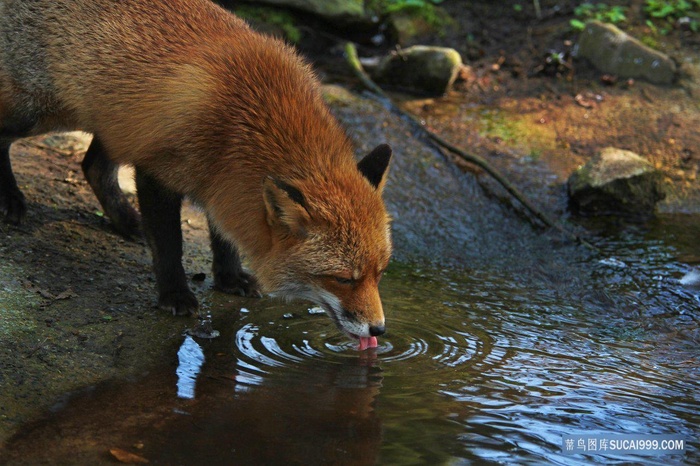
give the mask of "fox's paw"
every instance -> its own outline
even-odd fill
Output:
[[[219,273],[215,275],[215,279],[214,288],[225,293],[246,297],[253,297],[258,298],[262,297],[259,285],[257,281],[253,275],[241,270],[236,273]]]
[[[15,225],[20,224],[26,215],[27,209],[25,197],[20,190],[14,190],[0,194],[0,213],[5,213],[5,220],[9,223]]]
[[[196,314],[199,307],[197,299],[193,293],[189,290],[182,290],[161,294],[159,299],[158,306],[161,309],[171,313],[176,316],[188,316]]]

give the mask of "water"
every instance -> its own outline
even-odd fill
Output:
[[[381,285],[388,318],[388,332],[376,350],[360,351],[334,328],[327,317],[304,305],[283,305],[272,300],[248,301],[251,305],[213,320],[223,334],[215,341],[184,337],[169,363],[140,380],[102,387],[78,396],[46,420],[28,428],[10,446],[11,452],[35,452],[38,441],[54,461],[80,453],[80,463],[108,460],[104,453],[114,446],[132,451],[157,464],[695,464],[699,461],[700,385],[697,341],[684,335],[685,314],[697,305],[697,290],[684,289],[679,281],[698,252],[696,243],[683,240],[693,224],[682,218],[684,228],[668,229],[678,219],[670,218],[655,225],[613,231],[603,245],[604,255],[578,265],[592,276],[584,283],[550,286],[547,280],[508,273],[501,269],[457,272],[393,265]],[[623,434],[681,434],[685,440],[685,452],[656,456],[593,454],[564,455],[561,436],[569,434]]]

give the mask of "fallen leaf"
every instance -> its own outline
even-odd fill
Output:
[[[127,464],[141,464],[150,463],[147,459],[141,456],[134,454],[122,449],[118,448],[111,448],[110,452],[119,462]]]
[[[579,94],[578,93],[575,97],[575,99],[576,103],[585,108],[593,108],[596,106],[596,102],[586,99],[583,95]]]
[[[60,293],[53,298],[56,300],[65,300],[77,297],[77,294],[74,293],[71,288],[67,288],[66,290]]]

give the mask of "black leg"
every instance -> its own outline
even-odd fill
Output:
[[[24,219],[27,210],[25,198],[18,186],[16,180],[12,171],[9,151],[14,138],[0,137],[0,213],[4,212],[6,221],[16,225],[20,223]]]
[[[238,252],[235,246],[221,237],[209,221],[210,238],[213,255],[213,265],[214,283],[215,289],[231,294],[254,297],[261,297],[259,286],[255,277],[243,270]]]
[[[159,295],[159,307],[176,315],[185,315],[196,314],[198,307],[198,303],[194,294],[190,291],[182,264],[182,234],[180,221],[181,196],[166,188],[153,178],[136,168],[136,182],[144,232],[152,253],[154,267]]]
[[[140,216],[130,204],[118,184],[118,165],[109,160],[99,139],[95,136],[82,162],[82,169],[87,180],[97,197],[106,215],[110,218],[115,229],[122,235],[128,238],[140,237]]]

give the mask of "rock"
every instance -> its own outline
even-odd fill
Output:
[[[609,146],[596,155],[587,163],[572,174],[567,183],[571,209],[582,215],[623,215],[629,217],[648,217],[653,215],[656,203],[665,197],[662,182],[662,175],[647,161],[633,152],[610,147]]]
[[[435,28],[423,17],[412,14],[409,12],[399,11],[390,14],[388,18],[388,32],[392,40],[402,46],[412,45],[419,41],[421,37],[424,38],[430,34],[435,32]]]
[[[587,59],[601,72],[614,75],[623,78],[643,79],[655,84],[671,84],[676,78],[676,66],[673,60],[665,54],[650,48],[623,32],[613,25],[595,21],[589,21],[581,34],[579,41],[574,51],[574,56]]]
[[[260,0],[256,3],[261,3],[292,8],[308,12],[322,17],[332,21],[361,21],[364,17],[364,2],[361,0]]]
[[[408,91],[432,95],[441,95],[447,92],[454,81],[462,65],[461,55],[455,50],[450,48],[427,46],[412,46],[382,58],[375,70],[369,70],[372,77],[378,84],[386,85]]]

